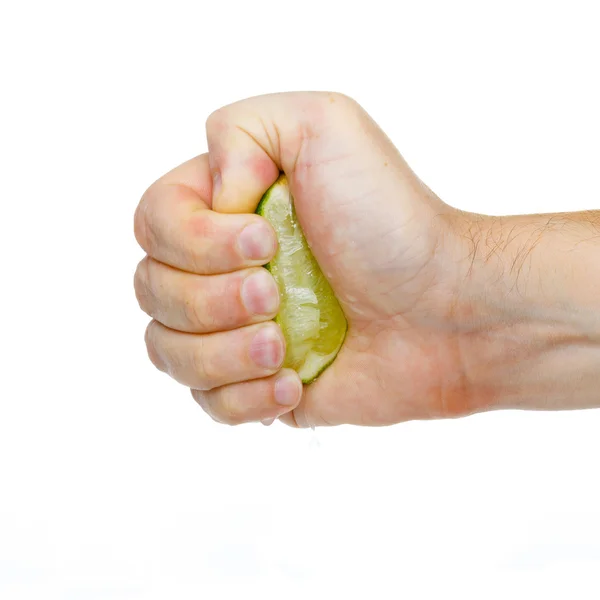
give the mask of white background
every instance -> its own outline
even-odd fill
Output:
[[[188,391],[154,370],[146,357],[142,334],[148,319],[137,308],[132,285],[133,272],[142,255],[131,233],[133,212],[144,189],[165,171],[206,149],[203,124],[208,113],[227,103],[260,93],[307,89],[336,90],[355,97],[383,127],[421,178],[447,202],[465,209],[496,214],[600,208],[599,25],[596,2],[477,2],[385,1],[353,2],[177,1],[29,2],[2,2],[0,12],[0,240],[2,324],[0,338],[0,598],[9,600],[289,598],[524,598],[600,599],[600,411],[557,413],[494,413],[448,422],[415,422],[382,429],[341,428],[312,432],[254,425],[231,428],[214,424],[193,401]]]

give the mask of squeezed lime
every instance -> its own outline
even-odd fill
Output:
[[[281,301],[279,313],[274,320],[280,325],[286,341],[286,354],[283,366],[296,370],[304,384],[312,382],[333,362],[343,344],[347,329],[347,321],[340,305],[330,285],[318,265],[308,245],[296,216],[293,198],[285,175],[281,175],[263,196],[255,212],[265,218],[274,228],[279,245],[277,254],[266,267],[272,274],[280,292]]]

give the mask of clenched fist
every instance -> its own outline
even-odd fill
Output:
[[[537,237],[549,216],[493,218],[461,212],[443,203],[410,169],[392,143],[356,101],[333,93],[287,93],[251,98],[215,111],[207,120],[208,153],[190,160],[156,181],[143,195],[135,215],[135,236],[146,254],[135,273],[135,290],[141,308],[153,318],[146,332],[147,351],[155,366],[192,390],[193,397],[215,420],[230,424],[277,419],[299,427],[342,424],[387,425],[407,420],[459,416],[500,406],[561,407],[569,386],[558,386],[553,378],[555,344],[568,344],[587,327],[562,312],[561,281],[572,276],[568,265],[548,271],[543,256],[579,239],[549,225],[546,237]],[[268,223],[254,212],[262,195],[282,170],[286,174],[294,197],[297,215],[313,253],[341,303],[350,326],[337,360],[313,383],[303,387],[295,371],[281,368],[286,342],[273,319],[279,307],[278,290],[269,272],[262,268],[277,252],[276,236]],[[574,295],[576,301],[585,314],[585,299]],[[578,404],[589,405],[588,394]]]

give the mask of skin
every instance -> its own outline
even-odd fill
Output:
[[[139,305],[152,319],[145,334],[148,354],[155,366],[192,390],[193,397],[212,418],[225,424],[279,420],[297,427],[348,424],[382,426],[409,420],[454,417],[503,408],[550,409],[600,407],[600,224],[599,212],[497,217],[462,212],[443,203],[411,170],[396,148],[366,112],[353,99],[334,93],[285,93],[252,98],[219,109],[207,118],[208,153],[195,157],[157,180],[144,194],[135,213],[134,228],[137,241],[147,254],[136,270],[134,282]],[[350,325],[344,345],[335,361],[313,384],[303,387],[294,371],[280,368],[286,344],[277,325],[271,321],[278,309],[278,295],[272,276],[260,267],[273,257],[277,246],[270,224],[253,213],[262,195],[282,171],[287,174],[301,225],[314,254],[341,303]]]

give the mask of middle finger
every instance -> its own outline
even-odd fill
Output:
[[[187,273],[146,257],[139,264],[134,277],[134,286],[140,307],[150,316],[169,328],[190,333],[210,333],[232,329],[271,319],[275,316],[279,306],[279,293],[273,277],[265,268],[258,267],[225,274],[204,276]]]

